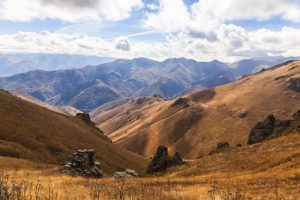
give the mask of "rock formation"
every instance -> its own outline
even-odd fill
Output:
[[[95,162],[94,158],[95,156],[95,151],[92,149],[86,150],[88,149],[83,149],[85,150],[79,150],[71,155],[70,157],[69,155],[69,162],[67,162],[63,169],[63,173],[74,176],[80,176],[88,178],[100,178],[103,176],[103,172],[100,169],[100,164],[99,162]]]
[[[248,139],[248,144],[254,144],[271,138],[276,137],[280,135],[291,125],[291,121],[289,120],[282,121],[278,120],[272,114],[268,116],[267,117],[264,121],[260,122],[259,122],[254,126],[250,132]]]
[[[89,114],[85,113],[78,113],[77,112],[76,117],[82,120],[88,124],[93,127],[95,127],[95,123],[91,121],[90,116]]]
[[[228,148],[229,147],[229,143],[227,142],[222,142],[217,144],[217,148],[215,149],[221,149]]]
[[[189,104],[187,99],[185,98],[178,98],[173,104],[172,103],[170,107],[174,107],[181,106],[185,108],[185,107],[189,107]]]
[[[115,172],[113,176],[115,179],[125,178],[129,178],[138,177],[138,173],[136,171],[129,169],[124,170],[126,171],[120,172]]]
[[[288,86],[287,86],[288,88],[297,92],[300,93],[300,78],[290,78],[288,82]]]
[[[168,154],[168,150],[167,148],[163,146],[159,146],[157,149],[156,153],[148,166],[146,173],[152,173],[157,172],[164,171],[168,168],[175,165],[179,165],[183,163],[183,161],[181,157],[177,151],[173,157],[170,157]]]

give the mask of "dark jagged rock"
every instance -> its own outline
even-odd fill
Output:
[[[212,155],[219,152],[223,151],[225,149],[229,148],[230,146],[228,142],[221,142],[217,144],[216,149],[211,150],[208,154],[208,155]]]
[[[147,169],[146,173],[152,173],[161,171],[165,171],[168,168],[175,165],[179,165],[183,163],[183,161],[181,157],[177,151],[173,157],[170,157],[168,154],[168,150],[167,148],[163,146],[159,146],[157,149],[156,153],[152,159]]]
[[[276,137],[280,135],[290,126],[291,122],[290,120],[282,121],[278,120],[271,114],[263,121],[262,122],[258,122],[252,129],[249,134],[248,140],[248,144],[254,144],[271,138]]]
[[[144,100],[142,99],[144,98],[139,98],[136,100],[136,104],[138,104],[138,105],[142,104]]]
[[[175,107],[180,106],[185,107],[189,107],[189,104],[187,99],[183,98],[178,98],[173,104],[172,103],[170,107]]]
[[[299,110],[293,114],[293,118],[296,120],[299,120],[300,118],[300,110]]]
[[[93,149],[86,150],[85,148],[84,150],[79,150],[71,155],[69,156],[69,160],[63,168],[63,173],[65,173],[72,176],[80,176],[88,178],[100,178],[103,176],[103,172],[100,169],[100,164],[99,162],[95,162],[94,157],[95,157],[95,153]]]
[[[0,199],[3,200],[9,200],[9,195],[7,189],[4,185],[0,183]]]
[[[300,78],[291,78],[292,79],[289,79],[288,84],[287,88],[288,86],[288,88],[297,92],[300,93]]]
[[[78,113],[77,112],[76,117],[79,118],[88,124],[94,127],[95,125],[95,123],[91,121],[90,116],[89,114],[85,113]]]
[[[221,149],[228,148],[229,147],[229,143],[227,142],[222,142],[217,144],[217,148],[215,149]]]
[[[90,115],[86,113],[78,113],[77,112],[76,117],[82,120],[87,124],[92,127],[96,129],[101,133],[103,133],[103,131],[97,127],[96,128],[96,124],[92,121],[91,122]]]

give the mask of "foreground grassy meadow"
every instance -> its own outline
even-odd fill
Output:
[[[172,168],[165,173],[148,176],[142,174],[140,178],[114,180],[110,174],[105,174],[104,179],[87,179],[62,175],[59,166],[51,165],[13,158],[0,157],[0,183],[7,186],[10,194],[10,198],[14,200],[44,199],[51,200],[109,200],[113,199],[128,200],[160,200],[171,199],[187,200],[210,199],[226,199],[230,200],[247,199],[300,199],[300,134],[293,134],[254,145],[246,146],[239,148],[234,147],[230,149],[194,160],[187,160],[184,165]]]

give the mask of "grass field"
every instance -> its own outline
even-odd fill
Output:
[[[254,145],[246,146],[238,148],[232,148],[216,154],[193,160],[187,160],[184,165],[172,168],[163,174],[158,174],[150,176],[143,176],[139,178],[116,180],[108,176],[102,179],[87,179],[76,177],[65,176],[60,173],[59,166],[28,161],[14,158],[0,157],[0,183],[7,186],[9,192],[13,200],[45,199],[50,200],[80,200],[84,199],[91,200],[160,200],[172,200],[225,199],[229,200],[252,199],[267,199],[271,200],[278,199],[300,199],[300,134],[292,134]]]

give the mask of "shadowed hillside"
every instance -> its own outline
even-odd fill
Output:
[[[115,146],[104,136],[102,132],[88,125],[81,119],[74,117],[70,117],[57,113],[51,111],[45,108],[32,104],[1,90],[0,91],[0,117],[1,121],[0,132],[0,155],[5,156],[28,159],[28,160],[51,163],[57,164],[61,164],[65,162],[69,154],[79,149],[87,148],[91,148],[95,149],[97,159],[99,159],[106,173],[112,173],[113,171],[128,167],[137,170],[141,173],[145,169],[147,162],[144,158],[136,154],[127,151]]]
[[[111,115],[109,111],[93,117],[100,128],[115,127],[114,130],[107,131],[109,137],[116,143],[121,146],[144,155],[151,156],[159,145],[165,145],[174,150],[181,152],[184,157],[195,158],[206,155],[212,150],[215,149],[218,143],[226,141],[232,146],[239,144],[245,145],[250,130],[256,123],[272,113],[279,119],[285,119],[290,118],[293,113],[300,108],[300,92],[290,87],[292,83],[296,87],[298,78],[300,77],[300,61],[295,61],[282,64],[266,70],[250,75],[246,76],[235,82],[229,84],[198,92],[170,101],[164,101],[151,106],[144,106],[139,110],[132,112],[130,103],[122,105],[118,115]],[[144,117],[127,121],[137,114]],[[120,108],[116,107],[111,112],[114,112]]]

